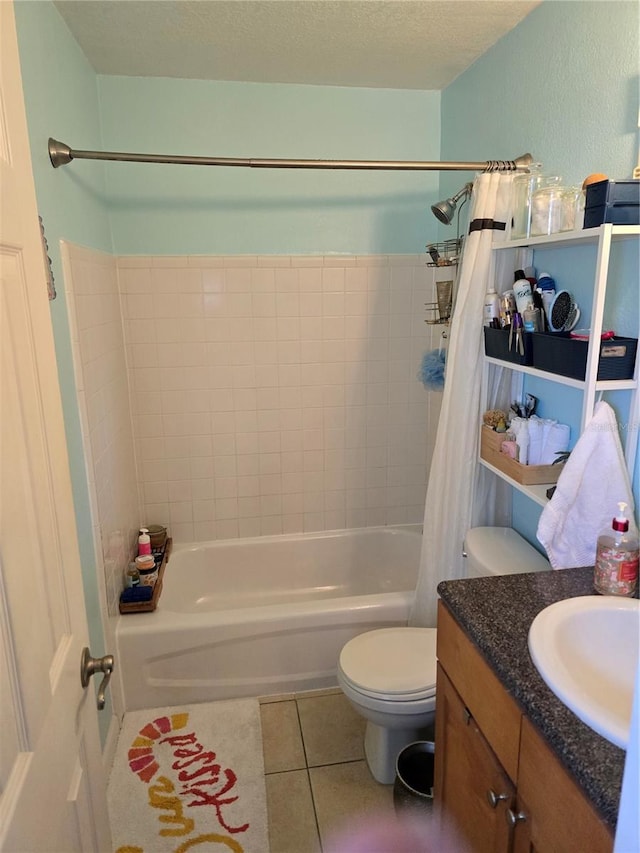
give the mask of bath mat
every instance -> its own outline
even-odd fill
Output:
[[[265,853],[269,850],[264,772],[259,704],[256,699],[241,699],[132,712],[125,715],[108,787],[108,800],[114,850],[118,853],[185,853],[190,849],[240,853]]]

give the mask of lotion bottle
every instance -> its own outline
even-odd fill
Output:
[[[495,284],[490,284],[486,293],[485,296],[483,308],[483,320],[484,326],[491,326],[494,319],[498,319],[500,316],[500,300],[495,288]]]
[[[151,544],[148,529],[144,528],[140,528],[140,534],[138,538],[138,555],[151,555]]]
[[[619,502],[617,516],[613,518],[611,527],[602,532],[598,538],[594,576],[594,589],[603,595],[634,596],[637,588],[639,559],[639,545],[637,536],[629,530],[629,521],[627,517],[627,503]]]
[[[517,270],[514,274],[514,281],[513,290],[515,298],[517,311],[522,315],[532,300],[532,287],[523,270]]]

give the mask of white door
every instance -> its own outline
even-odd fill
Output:
[[[0,850],[4,853],[82,853],[111,850],[94,685],[83,691],[80,680],[80,656],[88,638],[76,530],[45,274],[25,118],[12,2],[0,1],[0,637]]]

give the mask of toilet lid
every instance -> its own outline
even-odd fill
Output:
[[[390,699],[429,697],[435,693],[436,673],[436,629],[399,627],[374,630],[357,636],[343,647],[339,661],[341,672],[355,688],[367,693]]]

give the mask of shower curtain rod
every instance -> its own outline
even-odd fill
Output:
[[[64,143],[49,137],[48,146],[49,156],[53,167],[57,168],[76,159],[175,164],[186,165],[231,166],[258,168],[322,169],[363,170],[410,170],[502,172],[527,171],[534,158],[529,154],[524,154],[514,160],[493,160],[478,162],[399,161],[271,159],[214,157],[107,152],[72,149]]]

